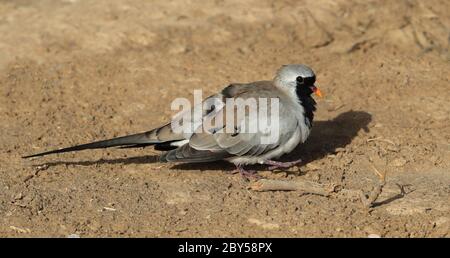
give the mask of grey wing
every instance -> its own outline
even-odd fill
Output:
[[[194,134],[190,139],[189,144],[192,148],[199,150],[225,150],[226,152],[235,156],[260,156],[282,145],[289,140],[298,126],[296,117],[280,101],[279,110],[276,114],[267,113],[267,120],[271,122],[261,124],[260,117],[256,116],[250,116],[247,112],[241,119],[237,119],[237,126],[227,124],[219,131],[212,133],[206,131]],[[258,124],[257,131],[249,130],[251,126]]]
[[[251,110],[247,109],[243,111],[241,105],[237,104],[230,108],[228,103],[210,113],[203,117],[202,126],[197,128],[196,132],[192,134],[188,144],[184,145],[178,149],[165,154],[161,159],[168,161],[190,162],[209,161],[222,159],[233,156],[258,156],[276,148],[288,141],[297,127],[297,120],[295,116],[286,104],[282,101],[282,97],[272,88],[262,87],[255,92],[255,89],[249,89],[246,87],[241,87],[241,91],[234,89],[235,91],[232,97],[239,97],[244,100],[259,97],[256,101],[258,107],[262,106],[259,98],[269,98],[276,99],[278,104],[278,112],[272,112],[269,100],[268,110],[258,110],[256,116],[251,114]],[[266,123],[257,124],[260,120],[259,114],[266,115]],[[252,127],[256,125],[256,130]]]
[[[204,119],[210,119],[214,117],[219,113],[223,106],[222,104],[223,94],[217,94],[209,97],[202,102],[197,108],[200,107],[201,112],[201,116],[196,115],[195,107],[177,115],[171,122],[177,126],[178,126],[177,130],[183,130],[184,137],[190,141],[193,135],[204,128],[203,123]],[[221,160],[230,156],[230,154],[219,148],[215,148],[213,147],[205,149],[198,149],[192,148],[188,143],[169,151],[160,156],[160,162],[208,162]],[[220,129],[210,127],[206,129],[212,131],[216,131]]]

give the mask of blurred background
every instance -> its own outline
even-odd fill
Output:
[[[136,1],[118,0],[26,0],[0,2],[0,130],[0,236],[118,236],[365,236],[372,234],[383,236],[449,236],[450,128],[450,84],[450,2],[445,0],[418,1],[316,0],[179,1],[171,0]],[[288,158],[302,157],[309,162],[298,170],[273,174],[261,172],[264,176],[292,180],[299,176],[321,183],[336,183],[344,188],[370,190],[378,179],[369,164],[389,173],[386,189],[381,198],[384,202],[369,215],[361,210],[357,200],[344,200],[287,192],[251,193],[239,176],[222,173],[231,169],[226,163],[188,167],[153,163],[154,150],[106,150],[66,154],[29,161],[19,159],[24,154],[147,130],[171,119],[170,102],[177,97],[191,97],[193,89],[203,89],[206,97],[231,83],[271,79],[278,67],[290,63],[305,63],[314,69],[326,98],[318,100],[317,122],[311,139]],[[413,192],[401,198],[390,198],[399,194],[397,184],[412,185]]]

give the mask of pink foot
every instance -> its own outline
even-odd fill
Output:
[[[299,159],[291,162],[283,162],[268,160],[263,163],[271,166],[267,168],[269,169],[267,170],[273,170],[281,168],[289,168],[302,162],[302,161],[303,160]]]
[[[240,175],[246,179],[254,178],[257,179],[261,177],[258,175],[256,170],[245,170],[241,165],[237,165],[235,170],[233,171],[238,172],[239,172]]]

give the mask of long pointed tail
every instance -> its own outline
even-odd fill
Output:
[[[154,130],[148,132],[136,134],[105,140],[84,144],[74,146],[35,154],[22,157],[23,158],[28,158],[48,155],[51,154],[61,153],[68,152],[84,150],[89,149],[94,149],[114,147],[118,146],[129,147],[143,147],[155,144],[160,143],[160,141],[151,136],[154,135]]]

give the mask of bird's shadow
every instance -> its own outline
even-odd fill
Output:
[[[37,165],[34,166],[39,167],[46,167],[61,166],[59,165],[66,166],[72,165],[77,166],[95,166],[105,164],[120,164],[124,165],[133,164],[144,164],[157,163],[159,159],[159,155],[143,155],[145,156],[127,157],[123,158],[107,159],[102,159],[90,161],[61,161],[49,162]]]
[[[371,121],[372,117],[369,113],[362,111],[348,111],[340,114],[332,120],[314,122],[313,128],[311,134],[308,139],[304,144],[300,144],[296,149],[282,158],[283,161],[302,159],[304,164],[336,152],[336,149],[345,147],[355,138],[361,129],[368,131],[368,125]],[[144,156],[130,157],[114,159],[102,159],[94,161],[60,161],[41,164],[46,166],[71,165],[88,166],[106,164],[145,164],[158,162],[159,158],[157,155],[146,155]],[[217,162],[199,163],[180,163],[172,165],[172,169],[183,170],[212,170],[231,171],[235,167],[224,161]]]
[[[372,115],[363,111],[348,111],[338,115],[338,116],[331,120],[314,122],[313,128],[309,137],[305,143],[300,145],[290,153],[284,156],[282,159],[291,160],[301,158],[305,164],[309,162],[323,158],[330,154],[335,154],[337,149],[346,147],[358,134],[362,130],[369,132],[368,126],[372,119]]]

